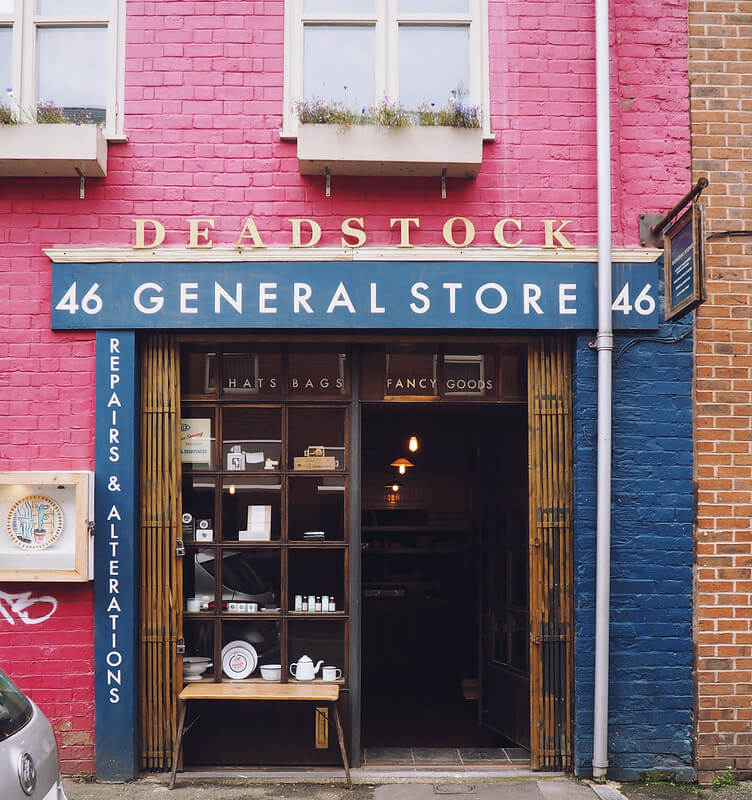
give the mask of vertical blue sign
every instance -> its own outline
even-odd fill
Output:
[[[97,332],[96,348],[95,543],[94,608],[95,642],[95,714],[96,774],[99,779],[124,782],[137,776],[137,699],[138,662],[136,637],[138,607],[136,587],[138,568],[137,474],[136,469],[137,437],[137,407],[135,333],[131,331]]]

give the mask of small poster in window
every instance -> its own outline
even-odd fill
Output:
[[[186,463],[211,465],[211,418],[185,418],[180,421],[181,435],[181,462]]]

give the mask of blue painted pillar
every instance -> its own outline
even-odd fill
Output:
[[[137,692],[138,678],[137,633],[138,522],[137,421],[138,402],[135,333],[131,331],[98,331],[96,341],[95,545],[94,561],[95,725],[96,775],[100,780],[123,781],[135,778],[138,770],[137,747]]]

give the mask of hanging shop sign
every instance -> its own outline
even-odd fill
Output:
[[[91,576],[90,554],[91,540],[90,524],[93,520],[93,472],[6,472],[0,474],[0,581],[88,581]]]
[[[597,327],[596,264],[578,262],[426,262],[408,261],[343,263],[334,261],[275,262],[125,263],[53,263],[52,329],[230,328],[393,329],[591,330]],[[613,265],[613,325],[620,329],[653,329],[658,326],[657,269],[654,263],[621,263]]]
[[[666,232],[664,238],[664,261],[666,296],[666,321],[673,321],[683,316],[705,300],[704,263],[705,259],[704,222],[704,207],[698,204],[693,204]]]

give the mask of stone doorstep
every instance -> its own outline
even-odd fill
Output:
[[[452,766],[441,768],[418,766],[372,768],[350,768],[352,783],[363,784],[414,783],[459,782],[489,783],[518,781],[522,779],[545,781],[556,779],[570,780],[565,773],[548,772],[544,774],[511,765],[507,767],[478,768]],[[245,769],[233,767],[224,769],[191,769],[177,773],[176,787],[191,781],[206,781],[231,782],[252,780],[259,783],[309,783],[313,784],[344,780],[344,770],[335,768],[315,767],[283,769],[269,768],[259,768]],[[169,774],[155,776],[146,776],[139,780],[167,785]]]

